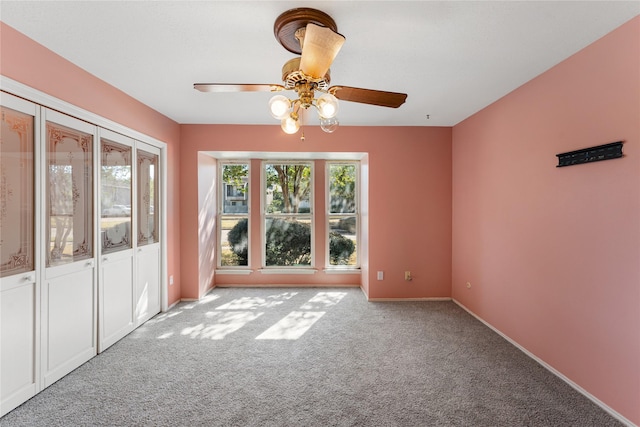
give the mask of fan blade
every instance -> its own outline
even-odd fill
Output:
[[[306,27],[303,42],[302,52],[300,62],[300,69],[304,74],[313,78],[323,78],[345,41],[345,37],[328,28],[309,23]]]
[[[194,89],[204,92],[274,92],[284,90],[284,86],[276,84],[243,84],[221,83],[194,83]]]
[[[401,93],[381,91],[343,86],[334,86],[329,88],[328,92],[332,94],[341,100],[374,105],[395,108],[397,108],[403,104],[407,98],[407,94]]]

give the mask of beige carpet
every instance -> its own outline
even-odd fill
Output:
[[[392,302],[368,303],[359,289],[268,289],[215,289],[199,303],[181,303],[167,313],[158,316],[0,420],[2,426],[460,426],[608,426],[621,425],[609,415],[451,302]]]

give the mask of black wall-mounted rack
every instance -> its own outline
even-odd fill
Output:
[[[573,151],[564,153],[557,154],[558,159],[558,163],[557,167],[561,167],[575,165],[624,157],[622,152],[623,141],[619,141],[611,143]]]

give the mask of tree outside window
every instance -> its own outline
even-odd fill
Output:
[[[219,220],[219,267],[249,266],[249,220],[249,163],[220,163],[221,184],[219,192],[222,196],[220,201],[221,211],[218,216]]]
[[[328,237],[328,261],[330,266],[343,266],[358,267],[357,243],[358,239],[358,184],[357,180],[358,170],[356,163],[346,163],[328,162],[327,166],[328,188]]]
[[[314,238],[313,225],[314,214],[313,207],[313,163],[297,161],[263,162],[262,199],[262,218],[263,266],[285,268],[308,267],[313,265]],[[330,201],[330,230],[326,244],[331,266],[357,266],[358,260],[355,252],[357,237],[357,163],[332,163],[327,196]],[[228,239],[225,246],[222,238],[222,258],[232,260],[236,263],[222,265],[248,265],[248,239],[249,216],[236,213],[221,226],[222,235]],[[242,200],[238,191],[244,191],[248,177],[242,169],[229,167],[225,169],[227,176],[223,173],[224,193],[228,199],[224,204],[226,212],[234,210],[231,203]]]
[[[312,163],[283,163],[264,163],[265,178],[264,231],[265,266],[294,267],[311,265],[313,252],[312,241]]]

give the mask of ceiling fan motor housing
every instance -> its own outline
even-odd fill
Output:
[[[290,60],[285,63],[282,69],[282,81],[283,79],[285,89],[295,89],[300,83],[310,83],[314,88],[325,92],[329,89],[330,81],[330,70],[328,70],[324,77],[320,79],[317,79],[307,76],[299,69],[300,65],[300,58],[298,57]]]
[[[331,77],[329,68],[345,41],[345,37],[337,32],[337,26],[331,17],[324,12],[308,8],[299,8],[286,11],[277,18],[274,27],[274,32],[277,40],[288,50],[301,56],[287,61],[282,68],[282,80],[285,85],[273,84],[198,83],[194,84],[194,88],[203,92],[277,92],[283,90],[294,90],[298,95],[298,99],[292,100],[282,95],[276,95],[269,101],[269,109],[274,118],[281,120],[281,126],[286,133],[295,133],[300,127],[298,114],[301,108],[306,109],[312,106],[318,109],[321,127],[325,132],[333,132],[338,126],[336,115],[338,111],[338,100],[348,101],[380,106],[396,108],[405,102],[407,95],[403,93],[389,92],[345,86],[330,86]],[[319,98],[315,98],[314,91],[325,92]]]
[[[279,43],[287,50],[298,55],[303,51],[301,45],[296,37],[296,33],[299,29],[304,28],[310,23],[329,28],[336,33],[338,32],[336,22],[327,14],[319,10],[310,8],[295,8],[284,12],[276,18],[274,25],[274,34]]]

